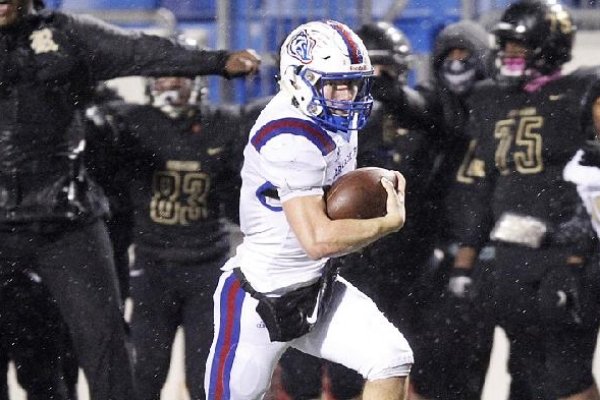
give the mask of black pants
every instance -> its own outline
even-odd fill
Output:
[[[8,358],[15,362],[18,382],[26,390],[28,399],[33,400],[44,400],[48,399],[65,400],[69,398],[63,372],[63,358],[68,332],[58,309],[43,283],[37,282],[28,274],[21,272],[16,272],[3,276],[2,290],[0,292],[0,341],[2,345],[4,358]]]
[[[406,333],[407,338],[414,352],[415,362],[411,371],[411,382],[415,392],[426,398],[440,400],[477,400],[481,397],[492,348],[495,323],[492,313],[492,302],[491,298],[492,284],[493,259],[480,260],[472,275],[473,281],[467,297],[462,298],[456,297],[448,291],[449,273],[454,261],[446,256],[446,261],[437,266],[431,265],[416,285],[414,294],[405,304],[416,316]]]
[[[205,366],[213,336],[213,304],[212,297],[217,285],[223,260],[197,265],[180,265],[164,264],[159,261],[136,257],[131,282],[131,293],[134,304],[131,325],[135,354],[135,374],[141,400],[158,400],[169,370],[173,341],[178,327],[183,325],[185,342],[185,365],[187,386],[192,400],[205,400],[204,379]]]
[[[7,381],[8,363],[9,361],[6,353],[4,347],[3,349],[0,344],[0,400],[9,400],[8,395],[8,386]]]
[[[130,295],[129,291],[130,287],[129,277],[130,273],[130,268],[129,247],[132,243],[133,223],[133,217],[132,213],[125,212],[113,215],[110,219],[106,221],[110,240],[113,247],[114,261],[122,300],[125,301]]]
[[[2,226],[0,233],[0,268],[4,271],[29,268],[39,275],[48,288],[69,328],[77,356],[88,381],[92,400],[129,400],[135,398],[130,360],[126,344],[125,326],[120,306],[120,301],[110,245],[104,223],[96,221],[90,224],[76,224],[17,226]]]
[[[568,313],[563,313],[557,307],[555,317],[548,312],[542,313],[541,304],[547,304],[543,296],[552,295],[540,289],[546,285],[548,278],[561,268],[566,268],[564,255],[558,254],[552,250],[542,250],[534,251],[513,246],[500,246],[497,253],[498,267],[495,275],[494,296],[494,312],[499,325],[504,329],[510,342],[509,369],[511,376],[510,400],[551,400],[576,394],[588,388],[593,384],[592,369],[592,361],[598,333],[598,325],[596,321],[573,324]],[[582,291],[580,296],[582,310],[598,310],[597,306],[584,300],[586,297]],[[551,304],[556,304],[559,298],[551,299]],[[568,269],[564,280],[566,284],[569,271]],[[599,288],[594,288],[595,294]]]

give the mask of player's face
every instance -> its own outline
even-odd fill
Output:
[[[155,80],[153,90],[155,92],[155,96],[163,96],[165,103],[175,106],[182,106],[187,104],[191,95],[193,83],[191,79],[183,77],[160,77]]]
[[[515,41],[507,41],[504,47],[503,51],[504,53],[504,57],[511,58],[525,58],[529,55],[530,49],[522,43]]]
[[[20,20],[22,16],[26,15],[32,8],[32,0],[0,0],[0,28],[9,26]]]
[[[467,60],[468,60],[471,55],[471,53],[469,50],[461,48],[455,48],[450,51],[446,57],[446,60],[453,61],[459,61],[463,62]]]
[[[325,83],[323,87],[323,92],[325,99],[329,100],[340,101],[353,101],[357,95],[359,86],[357,81],[351,80],[333,80]]]
[[[528,61],[531,51],[524,43],[513,40],[507,40],[502,46],[500,51],[496,60],[496,64],[499,69],[500,76],[511,79],[521,79],[528,75]]]
[[[323,95],[325,99],[338,102],[347,102],[354,101],[357,95],[359,88],[358,82],[354,80],[334,80],[328,81],[323,85]],[[347,111],[333,108],[332,113],[338,115],[348,115]]]

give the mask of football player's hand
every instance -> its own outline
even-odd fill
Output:
[[[393,184],[390,180],[383,178],[381,181],[387,193],[387,199],[386,208],[387,212],[384,218],[386,227],[391,232],[396,231],[402,228],[405,222],[406,216],[404,202],[405,179],[399,172],[393,171],[396,176],[398,182],[395,188]]]
[[[226,62],[225,69],[225,73],[228,78],[232,78],[257,73],[259,69],[261,61],[257,53],[251,49],[234,52],[230,54]]]
[[[472,284],[472,279],[470,275],[470,270],[462,268],[452,268],[450,272],[450,276],[448,284],[448,291],[455,296],[459,298],[463,298],[467,297],[470,287]]]

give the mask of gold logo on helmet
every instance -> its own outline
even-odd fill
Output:
[[[35,54],[39,54],[58,51],[59,47],[53,40],[53,34],[51,30],[47,28],[46,28],[32,32],[29,38],[31,41],[31,48],[34,50]]]
[[[560,30],[561,33],[565,34],[569,34],[573,32],[573,24],[569,14],[565,10],[561,8],[555,12],[550,13],[551,31],[556,32],[554,31]]]

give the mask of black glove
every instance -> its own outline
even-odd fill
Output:
[[[383,74],[374,78],[371,93],[374,99],[384,103],[404,103],[404,93],[402,89],[402,85],[396,80],[388,74]]]
[[[600,167],[600,142],[595,140],[586,141],[586,142],[582,149],[584,153],[580,164],[584,166],[589,166]]]

